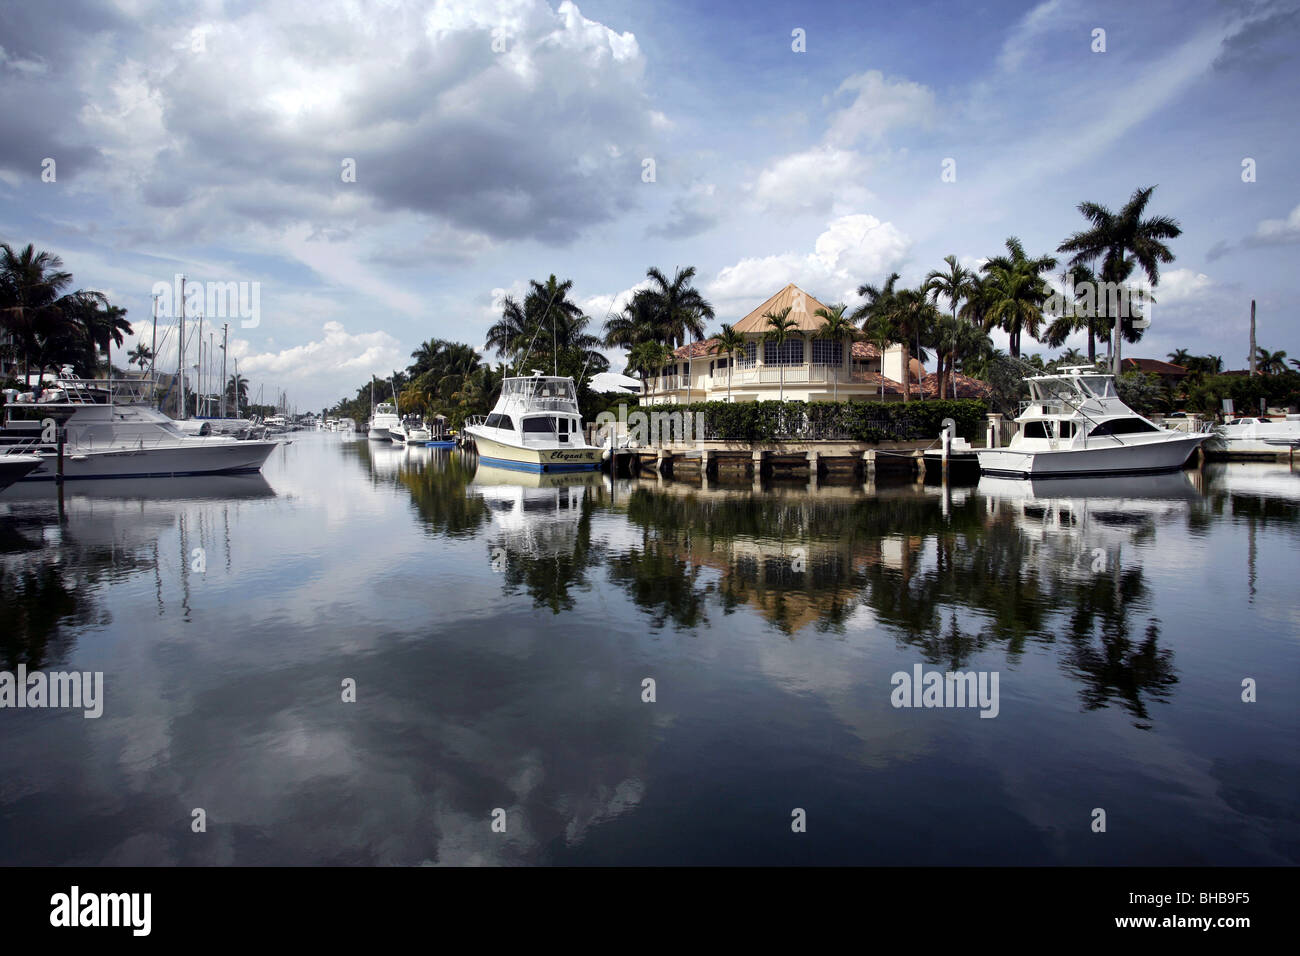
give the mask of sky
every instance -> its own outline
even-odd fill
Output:
[[[1300,358],[1300,184],[1296,104],[1300,97],[1300,2],[1234,2],[734,3],[508,0],[429,2],[57,0],[39,4],[2,0],[0,21],[0,241],[57,252],[80,288],[103,290],[150,343],[153,292],[182,273],[204,293],[244,283],[246,310],[206,303],[205,332],[230,324],[230,357],[268,402],[282,389],[300,409],[321,408],[406,365],[419,342],[436,337],[482,346],[503,297],[555,272],[597,326],[644,282],[646,269],[691,266],[720,323],[739,319],[790,281],[824,302],[859,303],[856,289],[896,271],[916,285],[949,254],[974,267],[1017,235],[1032,255],[1048,254],[1085,223],[1076,206],[1087,199],[1118,210],[1137,187],[1157,186],[1147,212],[1179,220],[1174,262],[1162,267],[1147,337],[1125,355],[1162,358],[1178,347],[1223,356],[1227,368],[1247,366],[1250,301],[1256,299],[1259,345]],[[160,350],[159,368],[176,367],[174,332]]]

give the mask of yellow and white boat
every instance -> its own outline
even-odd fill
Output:
[[[547,376],[535,371],[532,376],[505,378],[501,395],[492,412],[484,421],[466,425],[465,432],[472,438],[482,462],[496,467],[537,472],[589,471],[600,466],[605,449],[587,444],[584,438],[573,378]]]

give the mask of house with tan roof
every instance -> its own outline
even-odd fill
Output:
[[[839,341],[819,336],[824,320],[815,313],[826,306],[791,282],[732,326],[745,337],[745,348],[734,356],[714,352],[715,337],[675,349],[674,360],[660,374],[645,381],[641,400],[649,404],[728,400],[735,401],[777,400],[783,392],[786,400],[818,401],[843,400],[902,400],[903,348],[892,344],[882,354],[876,345],[863,341]],[[789,307],[788,319],[796,323],[789,336],[780,346],[766,337],[770,327],[764,315]],[[914,396],[918,391],[917,379],[925,373],[914,358],[910,380]]]

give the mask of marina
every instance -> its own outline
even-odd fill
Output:
[[[62,518],[50,483],[20,483],[0,494],[5,666],[103,672],[103,715],[7,710],[1,764],[5,863],[121,864],[528,863],[957,863],[974,853],[990,864],[1294,864],[1295,697],[1271,692],[1242,704],[1241,677],[1297,673],[1291,576],[1300,510],[1300,473],[1278,464],[1218,464],[1156,476],[1038,481],[984,478],[967,487],[881,475],[874,481],[616,479],[602,473],[531,474],[489,466],[472,453],[305,432],[252,475],[68,482]],[[891,675],[918,667],[1000,674],[998,715],[890,707]],[[1104,845],[1074,820],[1102,803],[1142,840]],[[223,838],[198,842],[171,835],[192,804],[221,809]],[[819,823],[797,847],[766,821],[806,805]],[[518,838],[501,842],[478,820],[498,805],[530,823]],[[343,679],[356,680],[357,704],[338,703]],[[645,677],[656,680],[658,703],[641,701]],[[427,589],[445,595],[430,617]],[[958,772],[962,788],[935,785]]]

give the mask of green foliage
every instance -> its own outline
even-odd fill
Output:
[[[1116,388],[1119,396],[1124,403],[1138,413],[1144,415],[1156,412],[1166,412],[1172,410],[1171,399],[1159,377],[1153,374],[1133,371],[1122,374],[1116,382]]]
[[[1300,407],[1300,373],[1287,371],[1274,375],[1221,375],[1207,376],[1189,387],[1186,406],[1189,411],[1212,413],[1220,411],[1223,398],[1232,398],[1238,413],[1248,413],[1257,410],[1260,398],[1264,398],[1268,404],[1276,406]]]
[[[988,404],[982,400],[961,399],[957,400],[931,400],[909,404],[854,401],[837,402],[773,401],[747,402],[705,402],[686,405],[658,405],[649,410],[669,413],[684,412],[703,415],[704,439],[758,443],[785,440],[844,440],[877,442],[932,439],[938,436],[945,418],[953,418],[959,436],[972,439],[983,435]]]

